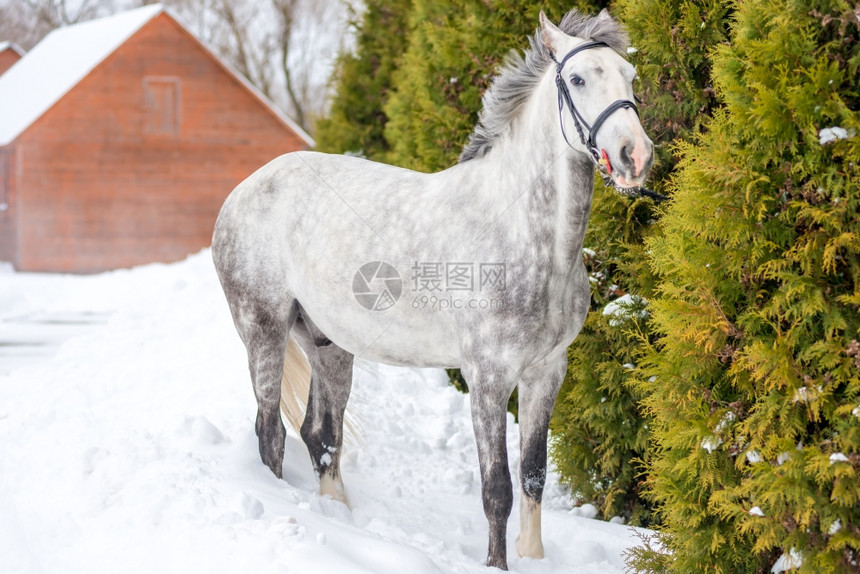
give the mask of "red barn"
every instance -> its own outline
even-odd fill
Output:
[[[208,49],[159,4],[54,31],[0,77],[0,260],[11,261],[18,270],[92,272],[156,261],[175,261],[210,244],[213,224],[223,200],[238,183],[273,157],[314,144],[307,134]]]
[[[22,57],[24,53],[22,49],[15,44],[10,42],[0,42],[0,76]]]

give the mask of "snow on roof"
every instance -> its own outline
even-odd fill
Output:
[[[10,143],[143,25],[164,9],[157,4],[125,12],[112,16],[54,30],[3,75],[0,80],[0,146]]]
[[[22,48],[13,42],[7,41],[2,41],[0,44],[0,52],[10,49],[15,52],[20,56],[24,56],[25,52]]]
[[[102,18],[54,30],[0,77],[0,146],[9,144],[145,24],[166,9],[160,4],[154,4]],[[248,89],[286,125],[313,147],[314,140],[292,120],[275,108],[274,104],[249,82],[198,40],[199,44],[229,73]],[[183,26],[192,38],[197,38]]]

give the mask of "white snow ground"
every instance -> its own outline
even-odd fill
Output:
[[[242,346],[234,329],[207,250],[175,265],[157,264],[93,276],[19,274],[0,268],[0,342],[23,317],[99,317],[98,321],[75,332],[48,357],[21,361],[0,377],[0,573],[184,573],[189,571],[227,573],[362,573],[385,574],[483,573],[487,537],[467,398],[448,386],[442,370],[405,369],[360,362],[350,406],[362,425],[361,439],[344,450],[343,473],[352,510],[318,494],[305,446],[293,434],[287,438],[284,480],[277,480],[259,460],[254,432],[255,406]],[[518,558],[513,545],[518,531],[518,496],[508,530],[509,567],[516,573],[623,573],[622,551],[637,542],[632,528],[577,516],[568,497],[551,474],[545,498],[544,537],[547,557],[540,561]],[[508,442],[512,469],[518,464],[517,429],[511,419]],[[57,330],[47,326],[48,339],[56,340]]]

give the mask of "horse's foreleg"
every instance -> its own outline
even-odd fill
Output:
[[[544,557],[544,550],[541,538],[541,501],[546,478],[547,458],[547,435],[549,422],[557,394],[565,375],[567,362],[566,355],[554,361],[533,366],[526,370],[519,385],[519,418],[521,461],[520,465],[521,499],[520,532],[515,545],[519,556],[539,559]]]
[[[472,419],[478,451],[482,485],[482,499],[484,511],[489,524],[489,543],[487,565],[507,570],[506,547],[506,532],[507,522],[511,512],[513,499],[506,444],[506,406],[512,390],[511,382],[500,373],[477,372],[464,368],[464,372],[469,388]]]
[[[313,372],[305,419],[301,428],[301,435],[308,448],[315,471],[320,481],[320,492],[348,505],[339,468],[339,462],[342,450],[344,414],[350,394],[353,370],[353,355],[329,342],[325,346],[315,347],[308,353]]]

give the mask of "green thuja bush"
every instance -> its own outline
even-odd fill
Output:
[[[642,483],[649,446],[648,417],[638,403],[642,394],[633,384],[641,376],[637,364],[653,338],[647,318],[647,301],[654,291],[655,277],[649,266],[644,241],[660,231],[655,224],[661,213],[652,201],[623,198],[597,182],[586,243],[591,248],[584,258],[592,279],[592,308],[582,331],[569,350],[569,369],[551,424],[551,456],[563,480],[584,501],[595,503],[604,518],[620,515],[633,524],[650,525],[653,519],[651,502],[643,498]],[[702,120],[716,107],[707,53],[725,39],[730,6],[726,0],[684,4],[667,0],[622,0],[615,8],[614,15],[623,21],[630,34],[633,49],[628,59],[637,66],[639,78],[633,87],[642,99],[640,110],[642,124],[656,145],[656,160],[648,185],[664,193],[675,163],[671,147],[694,136]],[[628,314],[604,315],[604,309],[627,293],[635,304]]]
[[[729,45],[720,45],[713,55],[714,86],[723,105],[694,143],[680,145],[681,161],[672,181],[673,200],[661,222],[662,234],[648,241],[652,265],[659,278],[657,293],[648,306],[659,341],[647,348],[637,389],[644,397],[655,444],[648,462],[648,490],[663,523],[656,541],[631,553],[629,564],[640,572],[768,572],[782,568],[802,573],[857,572],[860,549],[860,273],[860,25],[854,4],[838,0],[750,0],[737,3]]]
[[[356,30],[355,50],[339,55],[331,81],[335,90],[328,116],[317,123],[316,150],[332,153],[352,153],[379,161],[385,161],[390,146],[384,136],[384,129],[388,120],[384,108],[392,90],[392,76],[406,47],[408,38],[407,20],[413,0],[366,0],[361,19],[353,23]]]

